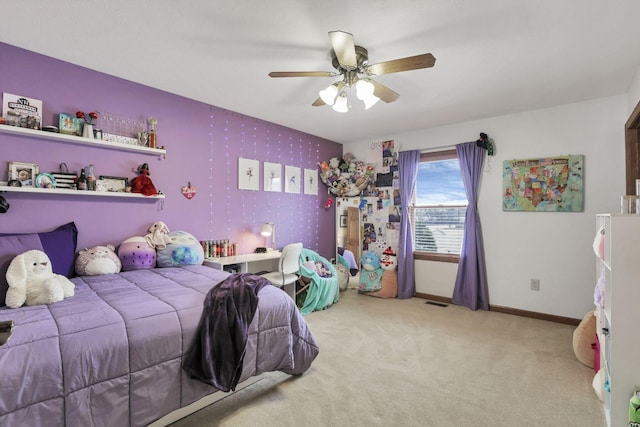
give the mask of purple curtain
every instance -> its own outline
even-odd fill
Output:
[[[412,198],[415,185],[418,166],[420,158],[420,152],[416,150],[398,152],[398,163],[399,179],[401,203],[402,207],[400,210],[400,230],[398,251],[397,255],[398,265],[398,299],[404,299],[412,298],[415,293],[415,285],[412,228],[408,207]]]
[[[477,207],[477,197],[484,158],[486,151],[482,148],[477,146],[476,142],[469,142],[456,145],[456,149],[468,203],[465,219],[465,226],[462,250],[460,257],[453,295],[452,302],[458,305],[463,305],[473,310],[482,309],[489,310],[487,278],[481,225]]]

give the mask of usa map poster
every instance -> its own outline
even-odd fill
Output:
[[[584,182],[583,178],[584,166],[584,155],[568,155],[562,156],[526,159],[505,160],[503,164],[503,211],[573,212],[580,212],[584,210]]]

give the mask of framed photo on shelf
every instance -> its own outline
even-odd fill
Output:
[[[59,133],[63,134],[80,136],[81,130],[82,119],[79,119],[69,114],[65,113],[59,113],[59,122],[58,126],[59,128]]]
[[[125,192],[128,185],[128,178],[124,177],[104,176],[100,176],[99,180],[104,182],[99,183],[101,184],[96,183],[98,187],[104,188],[106,192]]]
[[[39,172],[38,164],[33,163],[29,163],[17,162],[11,161],[13,162],[9,162],[9,167],[8,180],[10,181],[15,180],[19,181],[22,187],[34,187],[34,181]]]

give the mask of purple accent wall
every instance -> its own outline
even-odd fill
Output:
[[[0,134],[0,181],[6,181],[9,161],[37,163],[41,172],[54,172],[63,161],[72,172],[94,163],[96,175],[123,176],[131,179],[136,175],[132,170],[142,163],[149,163],[151,177],[157,189],[167,194],[164,201],[55,195],[3,194],[12,207],[7,213],[0,215],[0,233],[45,231],[74,220],[79,228],[79,248],[103,244],[115,245],[132,236],[143,236],[154,221],[164,221],[172,231],[182,230],[190,232],[199,239],[230,239],[238,243],[240,253],[252,252],[256,246],[264,246],[265,242],[259,231],[263,222],[275,222],[277,246],[299,241],[327,258],[333,257],[335,252],[335,210],[325,210],[326,188],[320,182],[317,196],[279,192],[262,192],[262,161],[281,163],[283,178],[285,165],[317,170],[317,163],[342,154],[342,145],[298,131],[81,67],[0,42],[0,91],[43,100],[43,125],[57,125],[59,112],[92,111],[111,112],[123,117],[141,120],[149,116],[157,118],[158,145],[164,145],[167,151],[166,159],[156,156]],[[238,157],[260,160],[260,191],[238,190]],[[182,196],[180,189],[190,183],[199,191],[191,201]]]

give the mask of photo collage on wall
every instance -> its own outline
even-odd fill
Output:
[[[397,155],[393,141],[373,142],[367,156],[367,163],[371,163],[376,165],[375,181],[369,183],[368,187],[363,192],[363,201],[361,211],[361,217],[363,229],[362,251],[366,251],[371,249],[372,244],[376,243],[385,242],[397,252],[399,237],[401,202],[400,197]]]

